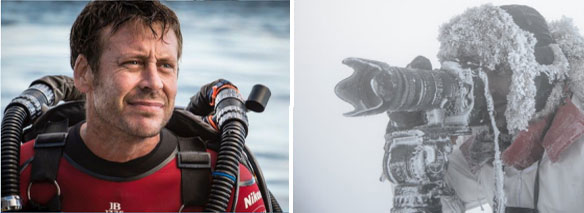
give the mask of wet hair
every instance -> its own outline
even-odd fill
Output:
[[[173,11],[158,1],[92,1],[87,4],[75,21],[71,29],[70,38],[70,49],[71,53],[70,58],[71,67],[74,68],[78,55],[82,54],[87,58],[88,62],[94,73],[99,69],[99,60],[103,50],[105,38],[114,34],[124,24],[136,21],[150,28],[155,36],[162,40],[164,35],[168,30],[172,29],[176,35],[178,43],[178,58],[180,58],[182,51],[182,37],[179,20]],[[154,25],[159,23],[162,29],[158,37]],[[111,25],[111,33],[108,35],[102,33],[104,29]]]

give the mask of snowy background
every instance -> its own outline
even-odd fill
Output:
[[[183,55],[179,63],[180,71],[176,101],[176,106],[186,106],[190,97],[198,91],[200,86],[219,78],[225,78],[235,83],[246,98],[254,84],[260,83],[269,87],[273,93],[264,113],[249,113],[250,130],[246,143],[257,157],[265,176],[269,188],[274,193],[284,210],[288,210],[289,186],[289,142],[288,144],[290,85],[290,11],[289,2],[221,2],[163,2],[175,11],[181,22],[183,37]],[[62,74],[72,76],[72,70],[69,64],[69,34],[72,23],[87,2],[61,2],[1,1],[1,106],[2,112],[10,100],[26,89],[32,81],[46,75]]]
[[[558,20],[564,15],[572,18],[582,34],[584,27],[584,4],[577,1],[481,1],[477,0],[439,1],[345,1],[322,0],[318,1],[295,1],[294,74],[294,178],[294,211],[301,212],[388,212],[392,202],[392,190],[389,182],[380,182],[385,129],[388,119],[384,113],[375,116],[351,118],[343,117],[342,113],[353,110],[351,106],[337,98],[333,91],[334,86],[352,73],[352,69],[342,64],[341,60],[347,57],[358,57],[382,61],[395,66],[404,66],[418,55],[424,55],[431,60],[434,68],[440,67],[436,56],[439,46],[437,38],[439,26],[454,16],[464,12],[466,8],[491,3],[495,5],[514,4],[526,4],[535,8],[549,21]],[[481,212],[479,207],[471,212]],[[485,207],[485,212],[490,212],[490,208]]]

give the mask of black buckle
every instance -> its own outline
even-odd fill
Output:
[[[61,147],[65,146],[66,143],[67,133],[59,132],[55,133],[47,133],[39,134],[36,139],[34,147],[35,149],[40,148],[52,148]]]
[[[206,152],[188,151],[184,151],[182,152],[178,152],[178,167],[181,168],[195,169],[204,168],[211,168],[211,158],[210,154]]]

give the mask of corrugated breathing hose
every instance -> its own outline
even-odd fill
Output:
[[[35,119],[42,114],[42,106],[54,104],[54,94],[48,85],[41,83],[34,84],[17,97],[13,99],[6,109],[1,126],[2,135],[1,150],[1,188],[1,207],[2,211],[17,211],[22,209],[20,194],[20,176],[19,172],[20,150],[23,128]]]
[[[62,100],[67,101],[83,99],[84,95],[75,89],[72,78],[65,76],[46,76],[33,82],[30,87],[17,97],[16,96],[6,108],[2,121],[1,128],[2,133],[1,152],[2,155],[1,160],[1,197],[1,211],[17,211],[22,209],[20,194],[20,173],[19,175],[20,147],[22,138],[23,128],[32,123],[43,113],[43,107],[51,106]]]
[[[204,211],[219,212],[225,212],[234,189],[238,187],[237,179],[240,160],[243,152],[248,125],[246,113],[247,109],[262,113],[269,99],[270,95],[269,89],[262,85],[255,85],[246,103],[237,89],[233,87],[224,87],[218,91],[215,101],[215,114],[213,118],[221,132],[220,146],[217,158],[217,162],[214,170],[209,199]],[[235,194],[234,203],[238,194]],[[271,207],[266,210],[271,211]]]

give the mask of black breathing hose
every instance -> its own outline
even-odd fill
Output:
[[[73,78],[65,76],[46,76],[32,82],[30,87],[17,97],[16,96],[6,108],[2,121],[1,128],[2,133],[1,140],[1,173],[1,211],[17,211],[22,209],[20,195],[20,176],[19,172],[20,148],[22,138],[23,128],[35,121],[35,119],[42,115],[43,107],[54,105],[60,101],[78,100],[84,98],[84,95],[74,88]]]
[[[270,198],[272,207],[272,212],[283,212],[283,211],[280,205],[275,198],[275,197],[272,193],[272,192],[268,190],[269,194],[270,194]]]
[[[248,157],[249,160],[250,158],[250,163],[253,170],[256,175],[260,192],[266,203],[266,206],[267,212],[282,212],[282,211],[274,196],[272,194],[267,187],[267,184],[263,176],[263,173],[255,157],[252,152],[251,152],[247,146],[245,146],[244,149],[245,153]]]
[[[2,211],[7,211],[20,210],[21,206],[19,194],[20,194],[20,184],[19,169],[21,136],[23,131],[22,128],[27,118],[27,110],[23,107],[18,106],[16,107],[11,107],[7,109],[2,121],[1,130],[2,132],[1,141],[1,179]]]
[[[238,174],[239,163],[245,138],[245,129],[242,123],[237,121],[233,121],[226,124],[222,129],[222,134],[221,145],[218,154],[216,166],[213,175],[213,179],[209,196],[209,200],[206,207],[205,211],[221,212],[225,212],[233,190],[236,184],[236,177]]]
[[[220,212],[225,212],[227,208],[232,193],[237,184],[236,180],[239,172],[239,164],[247,132],[247,121],[246,110],[243,99],[238,91],[232,87],[220,90],[215,100],[215,114],[214,118],[221,132],[220,146],[214,171],[207,205],[205,207],[205,211]]]
[[[270,95],[269,89],[262,85],[255,85],[250,94],[250,98],[245,102],[237,89],[228,87],[219,91],[215,101],[215,114],[213,118],[221,132],[221,138],[219,151],[217,157],[217,161],[213,175],[208,202],[204,211],[221,212],[225,212],[234,189],[238,188],[237,178],[239,174],[239,165],[243,151],[248,129],[248,125],[246,113],[248,109],[258,112],[263,111],[269,99]],[[237,192],[234,196],[233,202],[236,202]],[[271,207],[266,210],[271,211]],[[230,210],[235,211],[235,209]]]
[[[53,90],[50,86],[44,83],[35,82],[19,96],[13,99],[7,107],[2,121],[1,128],[2,133],[1,140],[1,176],[1,207],[2,211],[17,211],[22,209],[20,194],[20,176],[19,172],[20,150],[23,128],[41,115],[43,106],[52,105],[55,101]]]

